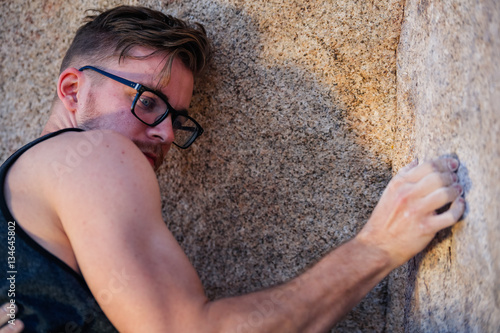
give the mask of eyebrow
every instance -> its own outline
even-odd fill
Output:
[[[167,96],[160,91],[150,88],[151,87],[140,82],[134,82],[140,84],[144,87],[150,90],[159,96],[163,98],[168,102],[170,101],[169,100],[168,96]],[[169,103],[170,107],[171,107],[175,110],[177,114],[186,115],[187,117],[189,113],[187,109],[186,108],[180,109],[176,109],[171,106],[170,103]]]

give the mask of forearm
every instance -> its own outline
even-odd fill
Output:
[[[330,328],[337,322],[349,311],[381,280],[395,267],[389,267],[389,261],[386,254],[374,248],[355,238],[330,253],[305,273],[285,284],[266,290],[242,296],[219,300],[208,304],[206,308],[206,322],[220,325],[215,329],[221,332],[322,332]]]

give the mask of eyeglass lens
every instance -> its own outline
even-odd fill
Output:
[[[183,115],[176,115],[172,121],[174,134],[175,138],[175,143],[180,146],[189,145],[197,136],[199,134],[197,125],[189,118]]]
[[[152,124],[163,116],[167,110],[168,106],[162,98],[150,91],[144,91],[137,99],[134,108],[135,115],[146,123],[151,125]],[[190,144],[198,134],[198,126],[189,117],[179,114],[172,114],[172,122],[175,139],[174,142],[177,146],[183,147]]]
[[[137,99],[134,110],[136,114],[140,119],[149,124],[152,124],[158,119],[165,113],[167,109],[167,105],[164,100],[157,95],[149,91],[144,91]]]

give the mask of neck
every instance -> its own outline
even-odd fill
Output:
[[[58,107],[54,107],[46,124],[40,136],[42,136],[55,131],[66,128],[74,128],[78,127],[74,118],[71,113],[66,110],[62,110]]]

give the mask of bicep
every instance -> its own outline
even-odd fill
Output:
[[[184,253],[162,220],[160,195],[156,179],[147,161],[136,160],[137,156],[109,156],[109,151],[107,156],[99,156],[98,163],[93,163],[92,158],[82,163],[81,170],[77,170],[65,184],[58,183],[58,190],[61,194],[57,202],[59,218],[69,239],[80,269],[95,298],[113,324],[121,331],[152,331],[156,329],[174,328],[189,316],[196,314],[205,301],[205,296],[197,274]],[[114,168],[108,170],[99,168],[103,163]],[[119,157],[126,159],[127,163],[118,162]],[[152,329],[145,329],[150,324]]]

